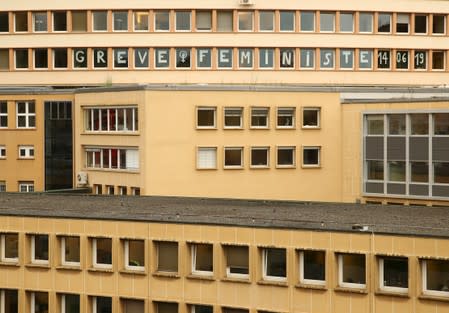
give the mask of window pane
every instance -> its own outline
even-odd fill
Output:
[[[217,150],[214,146],[210,148],[198,148],[197,157],[197,168],[200,169],[215,169],[216,167],[216,154]]]
[[[96,241],[96,260],[95,260],[97,264],[112,264],[112,240],[109,238],[97,238]]]
[[[272,11],[260,11],[259,14],[259,30],[262,31],[273,31],[274,29],[274,12]]]
[[[34,305],[35,311],[31,313],[47,313],[49,308],[48,297],[48,293],[46,292],[34,292]]]
[[[48,261],[48,251],[49,247],[48,246],[48,235],[35,235],[34,238],[34,259],[37,260],[44,260]]]
[[[378,16],[378,27],[377,31],[383,33],[387,33],[391,32],[391,21],[392,17],[391,14],[381,13],[379,13]]]
[[[213,246],[210,244],[199,244],[195,245],[195,266],[194,270],[199,271],[205,271],[212,272],[213,270]]]
[[[295,29],[295,12],[293,11],[280,11],[280,31],[294,31]]]
[[[196,29],[202,31],[207,31],[211,30],[212,26],[212,12],[210,11],[197,11],[196,14]]]
[[[98,11],[92,13],[93,17],[93,30],[96,31],[107,31],[107,12],[105,11]]]
[[[436,183],[449,184],[449,163],[437,162],[435,162],[434,165],[434,182]]]
[[[445,32],[445,21],[446,19],[444,15],[433,15],[432,28],[433,33],[436,34],[444,34]]]
[[[4,237],[4,245],[5,243],[4,250],[4,257],[7,258],[13,259],[18,258],[18,234],[5,234]]]
[[[416,13],[415,18],[414,32],[417,33],[422,34],[426,34],[427,32],[427,15],[417,15]]]
[[[367,162],[367,179],[370,180],[383,180],[383,161],[376,161],[370,160],[368,161]]]
[[[251,108],[251,126],[254,127],[267,127],[268,125],[268,109],[264,108],[260,108],[260,109],[253,108],[252,110]]]
[[[388,116],[389,128],[389,134],[392,135],[405,135],[406,127],[405,114],[393,114]]]
[[[67,68],[67,63],[68,65],[67,58],[67,49],[63,48],[58,48],[53,50],[53,54],[54,62],[53,64],[55,68]]]
[[[9,50],[7,49],[0,49],[0,70],[9,70]]]
[[[160,12],[155,12],[155,17],[154,15],[155,21],[155,30],[158,31],[169,31],[170,27],[170,16],[168,11],[158,11]]]
[[[340,31],[343,32],[353,32],[354,26],[353,17],[353,13],[340,13]]]
[[[124,31],[128,30],[128,12],[124,12],[113,12],[113,30],[116,31]]]
[[[294,126],[294,120],[295,112],[294,108],[278,108],[277,117],[277,126],[280,127],[288,127],[290,128]]]
[[[84,11],[72,11],[72,31],[77,32],[86,32],[87,30],[87,13]]]
[[[224,121],[225,127],[237,127],[237,128],[242,126],[242,108],[225,108],[224,113],[225,111],[225,116]]]
[[[134,30],[137,31],[147,31],[149,28],[149,17],[148,12],[134,12]]]
[[[19,69],[20,68],[28,68],[28,49],[16,49],[15,52],[15,67]]]
[[[53,12],[53,27],[54,31],[67,31],[67,14],[64,10],[64,12]]]
[[[76,262],[76,263],[80,262],[80,238],[78,237],[64,237],[65,245],[65,249],[64,253],[66,262]]]
[[[359,31],[362,32],[367,32],[371,33],[373,30],[373,14],[371,13],[360,13],[359,18]]]
[[[233,15],[232,11],[217,11],[217,31],[220,32],[232,32],[233,28]]]
[[[405,180],[405,162],[401,161],[389,161],[388,164],[388,169],[389,181],[400,182],[404,182]]]
[[[28,31],[28,17],[27,12],[16,12],[15,15],[15,31],[18,32],[24,32]]]
[[[0,32],[9,32],[9,16],[8,12],[0,12]]]
[[[155,313],[178,313],[178,305],[177,303],[173,303],[157,302],[156,305],[157,306],[156,311]]]
[[[303,279],[312,280],[318,280],[325,281],[325,251],[304,251],[300,253],[304,254],[303,255]]]
[[[253,29],[253,12],[248,12],[244,11],[246,12],[238,12],[238,30],[241,31],[252,31]]]
[[[320,163],[320,158],[319,154],[320,150],[319,148],[304,148],[303,151],[303,165],[307,166],[308,165],[319,165]]]
[[[384,119],[382,115],[368,115],[367,117],[366,115],[367,125],[367,134],[370,135],[383,135],[384,133]]]
[[[179,12],[176,12],[176,30],[179,31],[187,31],[191,29],[191,20],[190,22],[191,16],[191,12],[186,12],[180,11],[182,12],[177,11]]]
[[[433,113],[434,121],[434,134],[437,135],[449,135],[449,113],[435,113],[434,115]]]
[[[277,165],[283,166],[281,165],[288,166],[292,166],[295,164],[294,155],[294,148],[287,147],[285,148],[278,148],[277,151]]]
[[[427,162],[412,162],[410,163],[411,175],[411,181],[414,182],[422,183],[426,183],[429,181],[428,177],[429,167]]]
[[[426,260],[426,276],[427,280],[425,282],[426,286],[425,286],[427,290],[442,291],[449,292],[449,261],[443,260]]]
[[[321,12],[320,17],[320,31],[323,32],[333,32],[335,29],[335,13],[329,12]]]
[[[243,165],[242,162],[242,152],[243,152],[242,148],[225,148],[225,156],[224,165],[227,166],[235,166],[239,167]]]
[[[34,64],[35,68],[48,68],[48,50],[46,49],[35,49],[34,52]]]
[[[411,131],[411,135],[427,135],[429,132],[429,123],[428,114],[410,114]]]
[[[268,157],[269,149],[267,148],[252,148],[251,151],[251,166],[260,166],[264,167],[268,166]]]
[[[409,22],[410,16],[407,14],[398,14],[397,17],[396,28],[396,32],[399,33],[408,33],[409,31]]]
[[[174,272],[178,272],[178,244],[175,242],[157,242],[158,256],[157,270],[159,271]]]
[[[6,289],[5,291],[4,289],[5,297],[4,307],[5,309],[5,313],[17,313],[19,312],[18,307],[19,307],[18,296],[18,290],[10,290]]]
[[[269,248],[264,250],[265,256],[265,276],[282,277],[286,277],[286,249]]]
[[[308,109],[304,108],[303,111],[303,126],[306,127],[318,127],[319,125],[319,114],[320,110],[318,109]]]
[[[110,297],[96,297],[96,312],[99,313],[112,313],[112,298]]]
[[[230,274],[249,274],[249,252],[248,247],[244,246],[225,246],[226,260],[226,266]]]
[[[200,127],[215,127],[215,115],[216,109],[214,108],[198,108],[197,113],[197,126]]]
[[[445,52],[443,51],[433,51],[432,54],[432,69],[441,70],[443,70],[445,67]]]
[[[145,266],[145,248],[144,241],[142,240],[129,240],[128,244],[129,250],[129,256],[128,265],[133,266]]]
[[[384,274],[383,281],[383,285],[387,287],[391,287],[408,288],[408,262],[407,258],[383,258],[383,264],[384,268],[383,269]]]
[[[123,299],[122,299],[123,307],[123,313],[144,313],[145,311],[145,304],[144,300]]]
[[[345,254],[341,255],[342,267],[342,282],[347,283],[364,284],[366,283],[365,272],[365,255],[349,254]]]
[[[41,31],[47,31],[47,12],[34,12],[33,15],[33,19],[34,31],[38,32]]]
[[[313,12],[305,12],[301,11],[300,16],[300,23],[301,31],[314,31],[315,29],[315,13]]]

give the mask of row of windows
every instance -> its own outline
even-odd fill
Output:
[[[18,181],[18,191],[21,192],[34,192],[34,182],[32,181]],[[6,192],[7,188],[7,186],[6,181],[2,180],[0,180],[0,192]]]
[[[241,146],[223,147],[223,169],[243,169],[245,165],[244,147]],[[270,151],[270,146],[254,146],[249,148],[250,152],[249,160],[250,168],[256,169],[265,168],[270,168],[270,161],[273,157]],[[275,146],[275,156],[276,168],[295,168],[297,163],[296,156],[296,146]],[[217,147],[197,147],[197,169],[217,169]],[[302,168],[315,168],[321,166],[321,147],[317,146],[302,146]]]
[[[255,10],[236,11],[228,10],[157,10],[121,11],[105,11],[60,11],[48,12],[44,11],[30,12],[0,12],[0,33],[17,32],[46,32],[50,30],[54,32],[85,32],[89,31],[98,32],[112,31],[117,32],[125,32],[129,31],[142,32],[154,31],[159,32],[177,31],[178,32],[203,31],[230,32],[234,31],[243,32],[299,32],[309,32],[374,33],[385,34],[442,35],[446,34],[446,14],[366,12],[301,11]],[[12,23],[8,22],[11,16]]]
[[[100,131],[115,132],[134,132],[138,131],[138,111],[137,107],[104,107],[100,108],[84,108],[85,122],[85,130],[96,132]]]
[[[136,196],[140,195],[140,188],[138,187],[119,186],[109,185],[105,185],[93,183],[92,186],[92,191],[94,194],[103,195],[120,195],[122,196],[127,195],[131,195]]]
[[[140,166],[139,161],[139,151],[135,148],[116,148],[94,147],[85,147],[85,159],[86,161],[85,168],[96,169],[130,170],[133,171],[138,170]]]
[[[35,155],[34,150],[34,146],[30,145],[31,146],[19,145],[18,148],[18,158],[21,159],[34,159]],[[2,159],[6,159],[7,157],[7,150],[5,145],[1,145],[0,143],[0,160]]]
[[[34,101],[16,101],[16,128],[34,128],[36,125],[36,110]],[[0,101],[0,128],[8,128],[8,106],[6,101]]]
[[[196,125],[198,129],[217,129],[217,107],[202,106],[197,108]],[[228,129],[242,129],[244,122],[244,107],[223,107],[223,128]],[[291,129],[296,127],[296,107],[279,107],[275,109],[276,113],[276,128],[283,129]],[[249,114],[249,124],[251,128],[269,128],[270,124],[270,107],[251,107]],[[317,107],[301,107],[302,117],[301,127],[306,129],[311,128],[320,128],[321,108]]]
[[[329,280],[327,252],[323,250],[315,250],[299,249],[293,252],[286,248],[270,247],[257,247],[257,254],[261,269],[258,275],[262,281],[286,283],[290,265],[287,261],[289,253],[295,253],[295,264],[298,268],[299,277],[295,280],[298,284],[316,286],[326,288]],[[403,256],[391,256],[377,255],[375,260],[378,270],[378,288],[387,291],[408,294],[409,282],[409,264],[414,259]],[[338,282],[337,287],[360,289],[367,289],[368,273],[368,256],[360,253],[343,253],[335,252]],[[256,273],[251,268],[250,255],[256,252],[245,245],[233,245],[221,244],[218,248],[222,249],[224,259],[222,273],[224,279],[239,280],[250,280]],[[449,260],[420,258],[422,277],[422,293],[436,296],[449,297]],[[214,278],[216,270],[214,258],[218,255],[213,244],[191,242],[187,244],[191,267],[189,275]],[[153,269],[155,274],[175,278],[179,276],[179,243],[172,241],[154,241],[155,256]],[[146,241],[142,239],[121,239],[119,247],[122,255],[120,271],[146,273],[148,267],[146,253]],[[90,248],[90,258],[88,266],[97,270],[114,271],[114,239],[101,237],[88,237],[88,244]],[[60,269],[81,268],[82,252],[80,244],[82,237],[60,235],[55,238],[59,249],[58,261]],[[52,237],[46,234],[27,234],[25,238],[29,241],[30,251],[29,263],[50,267],[50,249]],[[1,237],[1,264],[19,264],[19,233],[2,233]]]
[[[338,48],[212,48],[208,47],[200,48],[144,48],[70,48],[56,48],[14,49],[13,68],[9,63],[9,49],[0,49],[0,70],[8,70],[12,68],[16,70],[37,69],[68,69],[70,65],[73,70],[88,69],[174,69],[236,69],[277,69],[290,70],[295,69],[312,70],[316,69],[327,70],[337,69],[342,70],[430,70],[441,71],[446,69],[447,63],[447,54],[445,50],[370,49]],[[32,57],[30,61],[30,52]]]

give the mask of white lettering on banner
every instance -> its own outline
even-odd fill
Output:
[[[106,64],[106,60],[104,58],[105,54],[104,51],[100,50],[98,52],[97,50],[96,57],[97,63],[102,63]]]
[[[251,53],[248,49],[248,51],[241,51],[240,56],[240,63],[242,64],[246,63],[248,65],[251,65]],[[245,61],[246,59],[246,62]]]
[[[369,63],[369,58],[368,60],[369,52],[367,51],[360,51],[360,63],[367,63],[365,64]]]
[[[83,63],[85,60],[85,55],[84,51],[80,50],[75,52],[75,60],[79,63]]]
[[[351,56],[352,52],[350,51],[342,51],[342,55],[344,56],[345,63],[349,63],[350,59],[348,58]]]
[[[324,54],[324,59],[325,59],[323,63],[323,65],[327,66],[331,64],[332,58],[332,53],[330,52],[328,52]]]
[[[160,63],[167,64],[168,62],[168,57],[167,59],[168,53],[168,51],[164,50],[158,50],[157,53],[157,59],[158,63]]]
[[[310,51],[306,51],[306,67],[310,67],[312,66],[311,61],[311,53]]]
[[[220,50],[219,53],[219,58],[220,58],[219,60],[220,62],[225,63],[230,62],[229,56],[229,52],[231,51],[225,50]]]
[[[144,55],[142,55],[141,51],[137,51],[138,56],[141,63],[141,65],[142,63],[143,65],[146,60],[148,56],[148,51],[146,51],[142,54]]]
[[[287,66],[292,66],[292,56],[293,54],[288,51],[284,51],[283,53],[282,51],[282,65]]]
[[[118,52],[117,53],[117,63],[120,64],[125,64],[127,63],[127,59],[124,57],[128,54],[127,53],[126,51],[120,51]]]
[[[199,61],[200,63],[204,62],[204,58],[207,56],[209,51],[207,50],[202,49],[200,50],[199,51]]]

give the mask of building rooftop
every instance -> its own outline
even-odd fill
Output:
[[[107,196],[76,194],[48,194],[0,193],[0,216],[12,216],[85,219],[175,223],[250,227],[323,231],[364,232],[380,234],[405,235],[412,235],[430,237],[449,237],[449,207],[434,207],[391,205],[332,203],[250,200],[193,198],[182,197]]]

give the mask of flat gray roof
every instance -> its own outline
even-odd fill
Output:
[[[434,207],[389,205],[278,201],[222,199],[175,197],[137,196],[108,196],[69,194],[50,194],[0,193],[0,216],[11,216],[63,218],[172,223],[185,224],[197,224],[267,228],[325,231],[358,232],[398,235],[412,235],[430,237],[449,237],[449,207]],[[367,230],[353,229],[354,225],[368,226]]]

